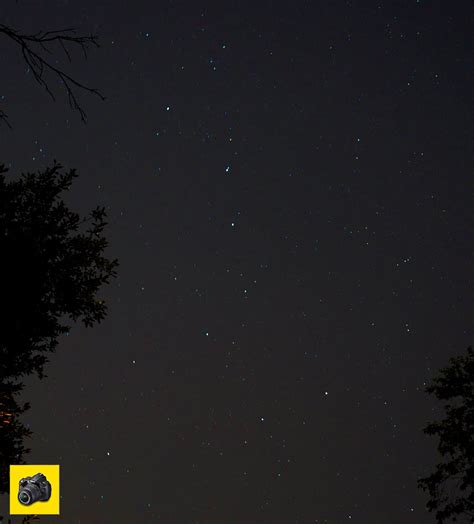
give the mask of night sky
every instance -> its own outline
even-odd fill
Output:
[[[80,174],[65,199],[81,215],[100,204],[108,207],[108,257],[120,259],[119,275],[101,294],[110,304],[107,319],[92,329],[75,325],[46,366],[47,379],[28,378],[24,398],[33,404],[23,420],[34,430],[28,462],[62,465],[61,517],[48,517],[46,521],[76,524],[131,523],[225,523],[430,524],[435,518],[424,510],[427,498],[416,486],[416,478],[429,474],[438,460],[437,439],[421,433],[427,422],[443,416],[442,406],[422,390],[441,368],[473,342],[473,159],[471,2],[386,1],[374,2],[170,1],[14,0],[2,2],[1,21],[25,32],[76,27],[81,34],[98,33],[101,45],[85,62],[79,49],[72,51],[72,64],[57,47],[58,65],[85,84],[99,89],[107,100],[76,92],[89,120],[86,126],[68,106],[64,90],[53,76],[49,77],[57,102],[35,83],[14,43],[2,37],[0,107],[7,112],[14,130],[0,127],[0,153],[12,176],[59,162]]]

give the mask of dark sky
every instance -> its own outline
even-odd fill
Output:
[[[109,98],[105,102],[78,92],[89,121],[86,126],[70,108],[57,79],[49,77],[58,100],[54,103],[26,70],[17,47],[2,39],[0,107],[8,113],[13,129],[0,128],[1,161],[11,166],[11,175],[51,165],[54,158],[80,174],[66,200],[81,214],[103,203],[110,216],[108,255],[120,259],[119,277],[102,292],[111,307],[106,321],[92,329],[74,326],[47,367],[48,379],[29,378],[25,396],[33,405],[25,419],[34,431],[29,462],[62,465],[62,516],[46,520],[71,524],[146,523],[225,523],[430,524],[435,519],[425,511],[426,496],[416,488],[417,477],[430,473],[438,459],[435,439],[423,435],[422,427],[444,413],[423,390],[439,369],[473,343],[473,262],[471,64],[472,2],[385,1],[375,2],[168,1],[12,0],[2,4],[1,22],[26,31],[75,27],[83,33],[97,32],[102,46],[85,61],[77,49],[70,65],[58,49],[58,64],[84,83],[98,88]]]

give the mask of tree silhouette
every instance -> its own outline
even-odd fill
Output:
[[[29,402],[20,406],[15,397],[24,387],[17,378],[35,372],[42,378],[47,353],[56,349],[58,336],[68,331],[68,327],[59,322],[61,318],[68,317],[74,321],[81,320],[88,327],[104,318],[106,311],[105,303],[95,297],[98,289],[116,274],[117,260],[108,261],[102,254],[108,244],[102,235],[106,214],[103,208],[97,208],[83,221],[77,214],[70,212],[59,196],[61,192],[68,190],[76,174],[74,170],[61,175],[61,166],[56,163],[43,173],[24,175],[19,182],[5,183],[5,166],[0,165],[0,267],[3,279],[0,300],[0,494],[8,491],[8,465],[24,463],[24,455],[30,450],[25,448],[23,442],[32,433],[21,422],[19,417],[29,408]],[[1,23],[0,33],[16,45],[26,65],[36,81],[55,101],[55,96],[50,87],[50,77],[54,78],[64,85],[71,108],[79,112],[82,121],[86,123],[86,115],[75,94],[81,90],[106,99],[97,89],[84,85],[58,66],[57,61],[52,58],[56,49],[60,48],[71,63],[70,49],[75,46],[82,49],[85,59],[90,46],[99,47],[97,36],[77,35],[73,28],[27,34]],[[0,108],[0,121],[11,127],[6,112]],[[23,517],[23,524],[38,520],[36,515]],[[90,226],[84,234],[78,231],[87,222]]]
[[[23,388],[23,384],[15,384],[10,381],[0,383],[0,493],[7,493],[9,482],[9,464],[20,464],[24,462],[23,456],[31,450],[24,447],[24,439],[31,435],[31,431],[20,422],[19,418],[29,407],[29,402],[19,406],[14,396],[19,393]]]
[[[62,166],[56,162],[42,172],[23,174],[18,180],[6,182],[7,169],[0,164],[0,273],[2,280],[0,302],[0,493],[7,493],[5,471],[10,463],[21,464],[27,451],[22,442],[31,432],[20,423],[19,417],[28,408],[29,404],[19,405],[14,397],[22,388],[19,378],[35,372],[42,379],[49,354],[55,350],[60,336],[70,331],[64,320],[81,321],[88,327],[104,319],[107,310],[105,302],[97,297],[98,290],[116,275],[117,260],[110,260],[103,255],[108,244],[103,232],[106,225],[106,211],[99,206],[84,218],[69,210],[61,196],[64,191],[68,191],[76,174],[74,168],[63,174]]]
[[[459,515],[474,518],[474,351],[470,346],[467,350],[467,356],[462,356],[451,358],[449,366],[440,370],[440,375],[434,379],[432,384],[425,389],[427,393],[432,393],[440,400],[453,402],[445,406],[446,416],[441,422],[434,422],[425,427],[424,432],[429,435],[437,435],[439,439],[438,449],[445,461],[437,465],[434,472],[429,476],[418,480],[418,486],[429,493],[428,510],[436,512],[437,523],[442,524],[451,520],[456,522]]]
[[[58,67],[56,62],[51,57],[53,53],[54,46],[58,46],[65,54],[69,62],[72,62],[69,47],[76,46],[82,50],[86,59],[88,50],[92,46],[99,47],[98,39],[96,35],[85,36],[76,34],[75,28],[49,31],[39,31],[33,34],[26,34],[0,23],[0,33],[14,43],[20,50],[21,56],[37,83],[41,85],[55,101],[55,97],[47,80],[48,74],[55,76],[64,86],[66,90],[70,107],[79,112],[82,121],[86,123],[86,115],[78,101],[76,94],[76,90],[82,90],[95,95],[105,101],[105,97],[96,89],[86,86]],[[6,113],[0,109],[0,120],[11,127]]]

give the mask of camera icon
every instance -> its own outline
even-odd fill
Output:
[[[18,501],[23,505],[28,506],[33,504],[38,501],[48,501],[51,497],[51,490],[52,492],[51,484],[47,479],[45,475],[41,473],[37,473],[36,475],[23,478],[19,481]]]
[[[34,512],[37,515],[60,515],[60,466],[52,464],[23,464],[21,465],[10,465],[9,488],[9,506],[11,515],[29,515]]]

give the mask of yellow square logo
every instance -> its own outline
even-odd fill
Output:
[[[10,465],[10,515],[17,515],[34,514],[41,515],[59,515],[60,511],[60,465]]]

